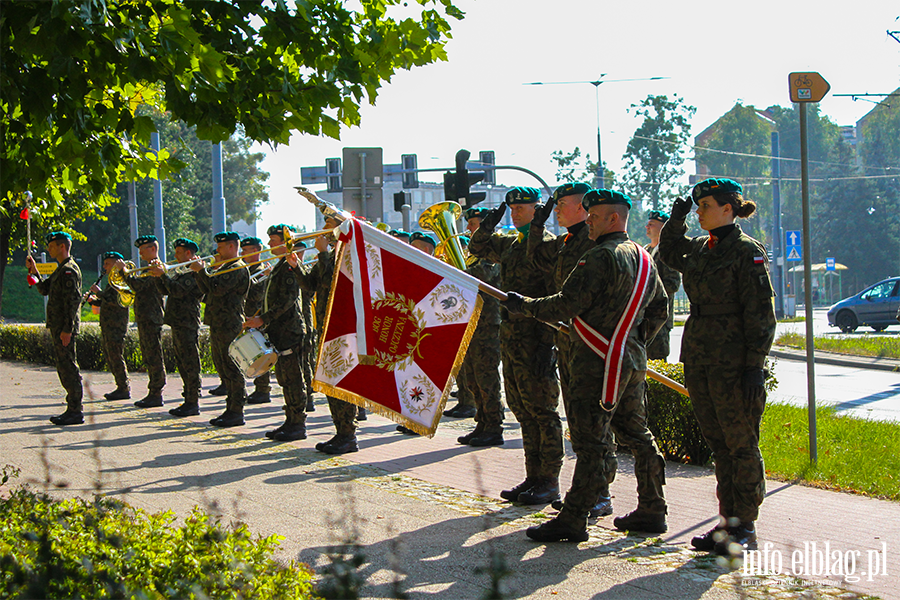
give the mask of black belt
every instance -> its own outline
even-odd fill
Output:
[[[734,314],[738,314],[744,311],[741,304],[737,303],[725,303],[723,304],[697,305],[695,304],[690,304],[690,312],[691,316],[712,316]]]

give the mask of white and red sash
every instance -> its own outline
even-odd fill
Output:
[[[652,259],[647,251],[635,242],[639,258],[638,269],[631,295],[610,340],[588,325],[579,315],[573,319],[573,326],[583,342],[605,361],[604,382],[601,397],[601,405],[605,410],[612,411],[617,403],[622,364],[627,338],[640,310],[641,305],[645,296],[650,277]]]

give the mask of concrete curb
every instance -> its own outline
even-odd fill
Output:
[[[860,368],[896,372],[900,372],[900,360],[881,358],[847,355],[817,351],[814,355],[815,362],[825,364],[855,368]],[[806,362],[806,352],[785,347],[774,347],[768,352],[772,356],[781,359]]]

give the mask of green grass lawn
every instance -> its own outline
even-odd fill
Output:
[[[812,466],[809,459],[808,416],[806,408],[770,403],[763,414],[760,445],[768,477],[784,481],[801,480],[809,485],[900,501],[900,423],[869,420],[839,415],[829,407],[817,408],[816,417],[818,463]]]
[[[860,337],[845,338],[831,337],[814,337],[814,346],[816,350],[846,354],[865,356],[900,359],[900,336],[876,336],[864,335]],[[802,349],[806,347],[805,335],[797,333],[783,333],[776,338],[775,345]]]

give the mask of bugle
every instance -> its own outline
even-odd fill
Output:
[[[269,257],[248,263],[244,263],[242,266],[223,269],[210,273],[210,276],[215,276],[231,272],[238,269],[264,263],[281,258],[292,251],[295,244],[304,240],[335,233],[333,229],[326,229],[293,235],[283,244],[275,246],[269,248],[268,251],[279,248],[284,248],[288,251],[284,254],[275,254]]]

